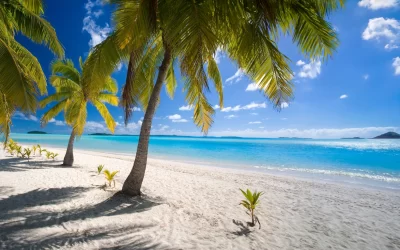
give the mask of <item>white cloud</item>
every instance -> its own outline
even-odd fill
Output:
[[[226,79],[225,83],[229,83],[230,84],[235,83],[241,80],[244,76],[245,75],[242,69],[238,69],[233,76],[232,76],[227,79]]]
[[[193,110],[194,106],[193,108],[193,105],[188,105],[186,106],[182,106],[178,109],[181,111],[188,111]]]
[[[49,123],[53,123],[57,126],[64,126],[65,124],[63,121],[57,120],[53,118],[49,120]]]
[[[392,66],[394,67],[395,73],[393,74],[397,75],[400,75],[400,57],[397,57],[393,59],[393,61]]]
[[[227,115],[229,116],[224,116],[225,119],[231,119],[239,117],[236,115]]]
[[[126,125],[117,123],[117,128],[116,126],[115,133],[118,134],[139,134],[142,121],[138,121],[137,123],[133,122],[131,122]]]
[[[365,40],[376,40],[380,42],[386,42],[385,49],[389,50],[398,48],[398,44],[400,40],[400,23],[398,20],[394,19],[379,17],[380,18],[374,18],[369,20],[367,27],[364,31],[361,37]]]
[[[321,61],[319,60],[314,60],[310,62],[310,63],[302,65],[301,68],[300,72],[298,73],[299,77],[304,78],[309,78],[313,79],[317,77],[321,72]]]
[[[282,102],[281,104],[281,108],[284,109],[289,107],[289,104],[286,102]]]
[[[37,122],[40,120],[35,116],[30,114],[26,115],[19,111],[16,111],[13,116],[13,118],[23,120],[29,120]]]
[[[281,118],[281,120],[288,120],[288,118]]]
[[[222,112],[236,112],[242,110],[250,110],[260,108],[266,108],[266,103],[257,103],[253,102],[249,104],[244,106],[238,105],[237,105],[233,107],[226,107],[221,109]]]
[[[98,0],[94,1],[88,0],[89,1],[85,4],[85,8],[87,11],[86,15],[83,20],[83,26],[82,30],[88,32],[91,37],[91,39],[89,42],[90,47],[93,47],[105,40],[111,32],[112,30],[110,26],[106,23],[104,27],[97,25],[95,20],[104,12],[101,9],[96,11],[92,10],[95,8],[101,7],[103,4],[102,0]]]
[[[220,106],[218,105],[214,105],[213,108],[215,110],[220,109]]]
[[[263,123],[259,121],[256,121],[252,122],[247,123],[249,124],[259,124]]]
[[[259,89],[260,89],[258,85],[259,84],[254,83],[250,83],[247,87],[245,91],[255,91]]]
[[[341,95],[339,98],[341,99],[345,99],[349,97],[345,94]]]
[[[258,128],[263,129],[264,129],[264,126],[261,126]]]
[[[400,47],[398,45],[394,44],[386,44],[384,48],[387,50],[389,50],[389,51],[394,49],[398,49]]]
[[[181,116],[178,114],[174,114],[176,115],[172,115],[168,116],[168,119],[172,120],[181,119]]]
[[[181,119],[183,118],[178,114],[174,114],[176,115],[171,115],[166,118],[170,119],[172,122],[179,123],[187,122],[189,121],[185,119]]]
[[[255,112],[249,114],[252,115],[257,116],[259,114]]]
[[[142,110],[138,107],[134,107],[130,109],[133,111],[140,111]]]
[[[107,129],[104,123],[92,121],[87,121],[85,127],[85,131],[88,133],[103,133],[107,132]]]
[[[225,57],[224,54],[223,50],[221,48],[217,48],[217,49],[213,57],[217,64],[219,64],[221,60],[221,58]]]
[[[363,75],[364,80],[368,80],[369,78],[369,74],[364,74],[366,75]]]
[[[303,62],[305,61],[300,60],[296,62],[297,67],[298,66],[301,66],[307,63]]]
[[[376,10],[381,9],[395,7],[399,4],[398,0],[362,0],[358,2],[358,4],[360,7],[364,7],[372,10]]]

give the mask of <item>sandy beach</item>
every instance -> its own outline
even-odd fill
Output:
[[[127,156],[75,150],[75,167],[69,168],[59,166],[65,151],[60,149],[48,149],[60,154],[54,161],[35,155],[30,161],[10,156],[0,149],[0,249],[189,249],[400,249],[400,194],[393,191],[377,190],[360,187],[353,187],[331,183],[316,182],[288,177],[201,166],[158,159],[150,159],[142,190],[145,195],[141,198],[129,198],[115,194],[121,187],[132,166],[133,156]],[[247,188],[264,192],[257,212],[262,227],[246,228],[249,217],[239,203],[242,198],[239,188]],[[104,164],[106,169],[120,171],[116,178],[116,188],[103,188],[105,177],[96,173],[98,164]]]

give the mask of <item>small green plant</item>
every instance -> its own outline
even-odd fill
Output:
[[[101,174],[102,171],[104,167],[104,165],[100,165],[97,167],[98,175]]]
[[[106,170],[103,171],[104,174],[106,179],[108,182],[108,186],[111,187],[111,183],[113,182],[115,188],[115,183],[114,176],[120,171],[116,171],[110,172],[110,171],[106,169]]]
[[[39,148],[40,156],[41,156],[43,152],[48,152],[46,151],[48,150]]]
[[[56,153],[51,153],[50,157],[53,159],[54,162],[55,158],[59,155]]]
[[[15,148],[16,154],[17,156],[21,156],[22,158],[22,147],[20,146],[16,146]]]
[[[33,145],[32,147],[32,151],[35,156],[36,154],[36,152],[38,148],[36,145]]]
[[[46,158],[49,159],[51,158],[52,154],[50,151],[46,151]]]
[[[29,148],[25,148],[24,151],[24,155],[27,156],[28,160],[29,160],[30,156],[32,152],[33,151]]]
[[[245,197],[247,199],[245,199],[240,202],[240,206],[241,205],[247,209],[247,213],[251,216],[251,223],[247,223],[252,227],[256,225],[255,224],[257,221],[261,229],[261,225],[260,222],[258,218],[255,214],[254,212],[256,208],[259,203],[259,200],[260,196],[264,193],[255,191],[253,193],[248,189],[247,188],[246,192],[241,189],[240,190]]]

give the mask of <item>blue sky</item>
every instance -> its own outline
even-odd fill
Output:
[[[340,45],[333,57],[323,62],[317,61],[311,62],[302,56],[297,47],[292,44],[290,37],[282,37],[278,46],[291,60],[291,66],[294,73],[295,96],[292,102],[285,104],[281,112],[277,112],[266,98],[223,52],[219,52],[216,56],[224,84],[224,109],[218,109],[214,117],[214,123],[208,134],[214,136],[235,136],[268,137],[290,136],[320,138],[337,138],[351,136],[360,136],[369,137],[388,131],[400,131],[400,0],[348,0],[345,9],[331,15],[329,19],[339,33]],[[86,57],[90,48],[103,40],[112,29],[110,17],[112,6],[102,5],[100,0],[70,1],[47,1],[45,15],[55,28],[66,51],[66,57],[73,59],[77,63],[79,56]],[[170,100],[164,90],[161,95],[161,102],[153,124],[152,134],[201,135],[200,131],[192,122],[192,110],[185,104],[181,80],[174,100]],[[63,123],[62,114],[44,128],[40,128],[40,118],[46,109],[40,110],[34,115],[27,116],[17,112],[13,119],[12,132],[24,132],[32,130],[42,130],[53,133],[69,133],[71,129]],[[111,112],[118,123],[116,134],[138,134],[143,115],[143,111],[136,111],[128,126],[123,126],[122,111],[119,107],[110,107]],[[54,57],[45,47],[33,44],[23,37],[17,38],[37,56],[47,76],[50,75],[50,63]],[[86,133],[99,132],[106,132],[105,126],[95,108],[90,106]],[[125,80],[127,66],[122,66],[113,76],[121,87]],[[214,90],[208,97],[213,106],[218,103],[218,98]],[[49,85],[50,94],[54,91]]]

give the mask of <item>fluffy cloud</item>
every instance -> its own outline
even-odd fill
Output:
[[[393,61],[392,66],[394,67],[395,73],[393,74],[397,75],[400,75],[400,57],[397,57],[393,59]]]
[[[363,75],[364,80],[368,80],[369,78],[369,74],[364,74],[366,75]]]
[[[226,79],[225,83],[230,84],[232,84],[240,81],[244,76],[245,75],[242,69],[238,69],[233,76],[232,76],[227,79]]]
[[[222,112],[236,112],[242,110],[249,110],[261,108],[266,108],[266,103],[257,103],[253,102],[249,104],[244,106],[238,105],[237,105],[233,107],[226,107],[221,109]]]
[[[220,109],[220,106],[219,105],[215,105],[214,104],[213,109],[218,110],[216,109]]]
[[[297,67],[298,66],[301,66],[307,63],[303,62],[305,61],[300,60],[296,62]]]
[[[231,119],[239,117],[236,115],[227,115],[229,116],[224,116],[225,119]]]
[[[257,116],[259,114],[255,112],[249,114],[252,115]]]
[[[364,7],[373,10],[383,9],[388,8],[395,7],[399,4],[398,0],[362,0],[358,2],[358,4],[360,7]]]
[[[188,105],[186,106],[182,106],[178,109],[181,111],[188,111],[193,110],[194,107],[192,105]]]
[[[83,20],[83,26],[82,30],[88,32],[91,37],[91,39],[89,42],[89,47],[93,47],[105,40],[111,32],[112,31],[111,27],[107,24],[106,23],[104,27],[97,25],[95,20],[104,12],[101,9],[94,12],[94,8],[97,8],[102,6],[103,4],[102,0],[98,0],[94,1],[88,0],[89,1],[85,4],[86,14],[86,15]]]
[[[321,61],[319,60],[314,60],[307,64],[301,64],[301,68],[299,73],[298,74],[299,77],[304,78],[308,78],[313,79],[317,77],[321,72]]]
[[[64,126],[65,124],[63,121],[57,120],[53,118],[49,120],[49,123],[53,123],[57,126]]]
[[[247,123],[249,124],[259,124],[263,123],[259,121],[256,121],[252,122]]]
[[[181,119],[183,118],[178,114],[174,114],[176,115],[171,115],[167,117],[167,118],[173,122],[178,123],[188,122],[189,121],[185,119]]]
[[[284,109],[289,107],[289,104],[286,102],[282,102],[281,104],[281,108]]]
[[[400,23],[398,20],[394,19],[379,17],[380,18],[374,18],[369,20],[367,27],[362,34],[362,38],[365,40],[375,40],[386,43],[385,49],[389,50],[393,49],[398,48],[398,44],[400,39]]]
[[[130,109],[133,111],[140,111],[142,110],[138,107],[134,107]]]
[[[245,91],[255,91],[259,89],[259,86],[255,83],[250,83],[247,87]]]
[[[339,98],[341,99],[345,99],[349,97],[345,94],[341,95]]]
[[[23,120],[29,120],[37,122],[40,120],[35,116],[30,114],[26,115],[19,111],[16,111],[13,116],[13,118]]]
[[[213,57],[217,64],[219,64],[221,59],[222,58],[224,57],[224,53],[222,49],[221,48],[217,48],[217,49]]]

